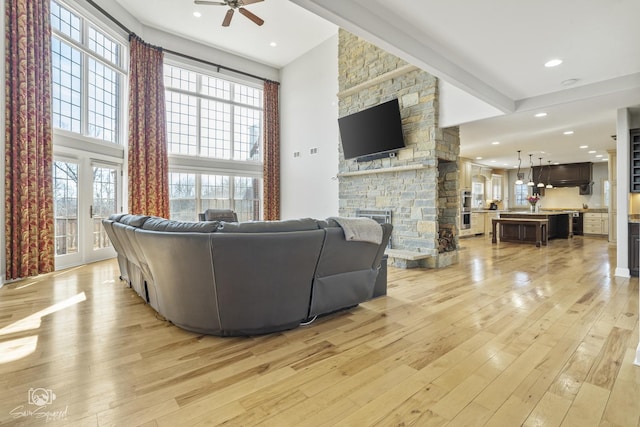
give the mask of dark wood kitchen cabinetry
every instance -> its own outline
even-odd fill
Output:
[[[541,171],[540,166],[534,166],[533,171],[534,181],[540,181],[544,183],[550,183],[554,186],[560,187],[585,186],[592,182],[592,162],[584,162],[582,163],[573,163],[547,166],[543,166]]]
[[[639,276],[640,268],[640,223],[628,223],[628,238],[629,236],[628,249],[629,257],[628,262],[631,276]]]
[[[634,193],[640,193],[640,129],[631,129],[630,132],[630,191]]]

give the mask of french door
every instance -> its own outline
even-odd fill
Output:
[[[88,158],[72,158],[56,157],[54,163],[54,202],[56,269],[66,268],[116,256],[115,252],[102,226],[101,220],[114,213],[121,211],[122,199],[121,170],[120,166],[98,161]]]

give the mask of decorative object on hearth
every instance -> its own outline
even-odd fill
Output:
[[[516,174],[517,179],[515,182],[516,185],[522,185],[523,183],[520,170],[521,166],[521,158],[520,156],[521,150],[518,150],[518,163],[517,176]]]
[[[228,0],[218,1],[198,0],[194,0],[194,3],[198,5],[205,5],[228,6],[229,10],[227,11],[222,23],[222,27],[228,27],[236,9],[243,15],[259,26],[263,25],[264,21],[253,13],[243,7],[247,5],[263,1],[264,0]]]

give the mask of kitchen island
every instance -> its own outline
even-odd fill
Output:
[[[547,241],[556,238],[569,238],[573,237],[572,223],[573,223],[572,213],[567,211],[562,211],[558,212],[531,213],[525,212],[506,212],[500,213],[500,218],[527,219],[547,220],[546,235],[543,241]],[[538,243],[541,240],[536,240],[536,232],[534,223],[518,222],[511,223],[507,222],[500,222],[499,227],[496,231],[499,235],[501,241]]]

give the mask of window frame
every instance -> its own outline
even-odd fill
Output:
[[[259,218],[263,219],[264,207],[263,193],[264,179],[263,167],[264,163],[264,120],[262,115],[261,122],[261,153],[260,160],[239,160],[208,157],[197,155],[193,156],[168,152],[169,164],[169,173],[187,173],[196,174],[195,186],[196,206],[195,218],[197,219],[197,214],[202,212],[201,185],[201,175],[220,175],[229,176],[232,181],[234,177],[245,177],[260,180],[260,207]],[[229,81],[232,83],[251,87],[263,90],[262,81],[238,78],[221,73],[215,68],[204,65],[196,65],[187,60],[178,59],[169,53],[165,53],[164,65],[178,67],[196,73]],[[234,190],[232,182],[229,189],[229,197],[230,209],[234,208]],[[164,87],[166,91],[171,91],[190,95],[194,95],[193,92],[177,90],[173,88]],[[200,143],[200,114],[198,114],[197,128],[198,148]],[[195,95],[220,102],[220,98],[199,94]],[[228,102],[243,107],[248,105],[225,100],[221,101]],[[263,112],[263,106],[253,107]],[[231,131],[233,136],[233,122]],[[234,142],[232,137],[232,147]]]
[[[54,144],[89,151],[99,152],[112,151],[115,147],[117,153],[123,152],[127,146],[128,116],[128,86],[129,48],[128,35],[123,31],[114,30],[109,22],[71,0],[53,0],[81,18],[81,43],[63,33],[51,27],[51,38],[57,38],[62,42],[80,51],[82,56],[81,89],[80,95],[81,99],[80,133],[53,126]],[[94,137],[88,134],[89,125],[88,121],[89,115],[89,58],[106,66],[116,71],[120,77],[117,98],[118,105],[117,120],[114,142]],[[110,37],[121,46],[120,55],[120,64],[115,64],[103,58],[89,48],[89,32],[91,27],[100,32]],[[78,146],[78,142],[86,147]],[[116,155],[122,159],[121,154]]]

